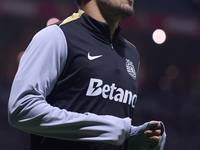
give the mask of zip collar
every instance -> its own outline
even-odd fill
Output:
[[[120,34],[121,29],[120,26],[115,30],[112,41],[111,42],[111,37],[110,32],[109,25],[108,23],[104,23],[97,20],[88,15],[89,14],[84,13],[84,11],[80,10],[79,10],[78,15],[80,12],[81,16],[82,20],[83,18],[83,26],[87,28],[88,28],[89,32],[90,31],[100,38],[101,38],[107,42],[111,43],[112,42],[116,42]]]

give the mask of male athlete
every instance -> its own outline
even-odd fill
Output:
[[[66,19],[47,27],[36,34],[29,45],[21,59],[12,87],[8,107],[10,124],[24,131],[31,133],[31,150],[125,150],[129,149],[140,150],[148,149],[161,150],[164,148],[165,140],[166,136],[164,126],[162,122],[156,121],[147,122],[140,126],[131,126],[131,119],[134,120],[133,113],[137,99],[138,82],[137,75],[139,63],[139,55],[135,47],[124,39],[120,34],[120,28],[118,25],[118,21],[132,15],[134,11],[133,8],[133,0],[76,0],[80,10],[76,13]]]

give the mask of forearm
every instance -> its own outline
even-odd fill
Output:
[[[22,130],[35,134],[43,136],[48,137],[67,140],[94,141],[102,141],[107,142],[111,144],[120,145],[124,140],[128,134],[130,129],[130,119],[128,118],[122,119],[111,116],[99,116],[94,114],[88,113],[83,114],[61,110],[57,107],[53,107],[48,104],[43,100],[34,99],[29,97],[23,97],[19,105],[14,110],[10,109],[10,124]]]

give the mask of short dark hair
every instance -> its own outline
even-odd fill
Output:
[[[78,6],[81,7],[81,0],[75,0]]]

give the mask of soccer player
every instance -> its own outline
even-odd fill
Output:
[[[165,129],[163,123],[159,121],[153,121],[145,123],[140,126],[131,126],[131,119],[134,120],[133,113],[137,99],[138,81],[137,75],[139,63],[139,55],[135,47],[124,39],[120,34],[120,28],[118,25],[118,21],[132,15],[134,11],[133,6],[134,0],[76,0],[80,10],[64,20],[58,22],[43,29],[36,34],[27,48],[20,61],[19,67],[12,85],[8,107],[10,124],[15,127],[27,132],[31,133],[31,150],[121,150],[134,149],[139,150],[146,149],[163,150],[166,138]]]

